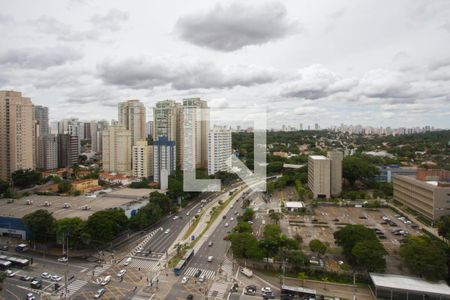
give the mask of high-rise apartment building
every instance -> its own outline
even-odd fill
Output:
[[[68,134],[57,134],[57,150],[58,168],[64,168],[71,167],[75,164],[78,163],[78,159],[80,151],[79,144],[79,140],[77,136],[73,136],[67,133]]]
[[[190,98],[188,99],[183,99],[183,121],[184,125],[183,166],[183,170],[192,170],[196,168],[208,168],[208,144],[209,122],[209,109],[207,105],[207,102],[198,98]]]
[[[328,151],[327,156],[331,162],[331,168],[330,172],[331,180],[331,190],[330,192],[331,196],[339,196],[342,192],[342,169],[343,153],[340,151]]]
[[[229,171],[229,168],[226,162],[230,157],[232,153],[232,141],[231,130],[227,129],[223,127],[215,127],[209,132],[208,141],[208,175],[212,175],[220,171]]]
[[[104,130],[102,134],[103,142],[102,151],[103,169],[107,172],[113,172],[125,174],[131,174],[132,169],[131,168],[132,157],[131,153],[132,149],[131,146],[131,142],[132,136],[130,131],[125,129],[125,127],[115,122],[108,127],[108,129]]]
[[[331,175],[330,171],[331,161],[324,156],[320,155],[310,155],[308,161],[308,185],[313,194],[313,198],[329,198],[331,190]]]
[[[58,168],[58,144],[56,135],[48,134],[39,137],[38,147],[39,149],[38,151],[39,155],[37,167],[42,170],[49,170]]]
[[[338,196],[342,191],[342,164],[343,154],[338,151],[329,151],[327,157],[320,155],[310,155],[308,161],[308,185],[313,194],[313,198],[328,198],[331,196]]]
[[[39,124],[39,136],[43,136],[49,134],[50,134],[49,127],[49,114],[48,107],[40,106],[34,106],[34,113],[36,122]]]
[[[154,121],[148,121],[147,124],[147,136],[152,136],[153,138],[153,131],[154,125]]]
[[[140,178],[147,178],[153,175],[153,146],[148,144],[146,140],[139,140],[133,148],[132,155],[132,159],[133,177]]]
[[[153,152],[154,158],[153,162],[154,168],[154,182],[166,182],[168,178],[162,178],[169,175],[173,175],[176,169],[176,149],[175,142],[168,139],[168,138],[164,136],[159,138],[154,143],[154,148]]]
[[[129,101],[122,102],[118,104],[118,118],[119,122],[125,129],[130,131],[131,135],[131,146],[134,146],[138,140],[146,139],[146,112],[144,104],[138,100],[127,100]]]
[[[35,169],[35,121],[33,109],[33,105],[30,98],[22,97],[21,92],[13,91],[0,91],[0,179],[4,180],[8,180],[12,172],[21,169]]]
[[[170,141],[174,141],[176,145],[176,165],[180,170],[183,165],[183,147],[184,143],[183,126],[183,105],[172,100],[164,100],[157,102],[153,110],[153,140],[157,140],[161,137],[166,137]]]
[[[102,132],[108,128],[109,127],[109,123],[108,122],[103,120],[104,121],[99,121],[95,123],[95,125],[91,122],[91,126],[94,126],[96,127],[91,127],[91,133],[92,141],[91,139],[92,151],[102,154],[102,149],[103,139]]]

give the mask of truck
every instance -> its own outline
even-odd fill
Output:
[[[253,272],[249,269],[244,267],[240,269],[240,272],[246,276],[246,277],[251,278],[253,276]]]

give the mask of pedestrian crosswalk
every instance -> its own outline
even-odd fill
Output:
[[[235,275],[233,273],[233,265],[232,261],[227,258],[225,258],[224,262],[222,264],[221,268],[224,273],[229,275],[231,276]]]
[[[161,227],[155,230],[154,230],[148,234],[146,236],[143,241],[142,241],[129,253],[133,256],[137,254],[142,252],[145,246],[150,240],[158,231],[163,230],[163,228]]]
[[[129,266],[132,267],[144,269],[146,269],[150,271],[157,271],[159,268],[160,262],[153,260],[149,260],[143,259],[135,258],[130,262]]]
[[[195,277],[194,276],[199,269],[201,272],[200,276],[203,275],[204,275],[206,279],[214,279],[215,275],[215,271],[202,269],[193,267],[188,267],[184,273],[185,276]]]
[[[228,289],[228,284],[216,282],[214,282],[211,286],[208,293],[208,299],[223,299]]]
[[[83,280],[79,280],[77,279],[73,281],[67,286],[67,291],[66,296],[70,297],[87,284],[87,282]],[[63,291],[66,291],[65,287],[64,289],[63,287]]]
[[[94,275],[93,273],[94,277],[95,277],[99,276],[111,267],[112,266],[108,264],[104,264],[104,265],[97,267],[94,269]]]

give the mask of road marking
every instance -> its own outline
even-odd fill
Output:
[[[67,286],[68,293],[66,294],[69,298],[70,297],[74,294],[89,282],[83,281],[85,280],[80,280],[76,279]],[[64,288],[61,290],[65,291],[66,289]]]
[[[198,270],[201,270],[201,274],[199,275],[204,275],[206,279],[214,279],[215,275],[215,271],[202,269],[193,267],[188,267],[184,273],[184,276],[194,277],[194,276]]]
[[[209,290],[208,294],[208,298],[217,299],[223,299],[225,294],[228,289],[228,284],[214,282]]]

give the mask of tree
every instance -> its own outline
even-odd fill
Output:
[[[253,209],[251,208],[246,208],[246,210],[244,212],[242,216],[242,220],[246,222],[253,220],[254,216],[254,214],[255,214]]]
[[[386,266],[386,262],[385,257],[387,253],[383,246],[378,239],[376,240],[366,240],[360,241],[356,243],[352,250],[352,255],[355,257],[357,266],[362,268],[370,272],[384,272]]]
[[[58,193],[67,193],[71,191],[72,189],[72,185],[69,181],[65,180],[64,180],[58,183]]]
[[[301,250],[290,250],[289,252],[288,250],[286,257],[288,262],[293,268],[298,270],[308,264],[308,260],[304,254]]]
[[[446,215],[448,216],[442,216],[438,222],[437,224],[438,230],[438,234],[448,240],[450,240],[450,215]]]
[[[400,255],[404,264],[414,275],[426,278],[428,280],[435,281],[447,278],[448,271],[447,268],[448,246],[440,241],[432,239],[426,236],[410,236],[406,238],[406,242],[400,248]]]
[[[0,181],[0,195],[1,195],[8,191],[9,189],[9,183],[5,181],[1,180]]]
[[[324,255],[327,249],[327,245],[324,244],[324,243],[317,239],[314,239],[310,241],[309,246],[310,250],[318,255]]]
[[[281,219],[282,215],[280,214],[282,213],[276,212],[272,210],[272,211],[269,212],[269,216],[272,221],[276,224],[278,224],[280,219]]]
[[[377,238],[374,231],[362,225],[347,225],[334,233],[334,237],[336,241],[336,244],[343,248],[343,252],[347,257],[351,258],[352,254],[353,247],[360,241],[367,240],[376,240]]]
[[[168,213],[170,212],[171,204],[170,199],[167,195],[157,192],[152,192],[150,195],[150,202],[152,202],[159,206],[163,213]]]
[[[280,173],[282,171],[284,163],[281,161],[274,161],[276,162],[272,162],[267,165],[267,173],[270,174]]]
[[[28,188],[41,183],[42,177],[41,173],[38,172],[30,169],[26,169],[26,170],[21,169],[12,173],[11,177],[14,188],[15,187],[22,189]]]
[[[375,178],[375,176],[379,174],[379,171],[377,167],[366,160],[360,157],[354,156],[346,156],[343,160],[342,166],[343,172],[343,177],[347,179],[352,185],[358,180],[366,184],[372,183]]]
[[[86,232],[86,221],[84,221],[78,217],[72,218],[64,218],[56,221],[56,234],[60,239],[64,236],[69,236],[69,247],[77,249],[81,249],[87,246],[89,239]]]
[[[134,228],[135,229],[144,229],[155,223],[159,220],[160,220],[163,215],[162,209],[155,203],[151,202],[142,208],[138,210],[137,214],[133,216],[130,220],[130,227]]]
[[[31,231],[31,236],[36,242],[40,242],[45,243],[54,240],[54,236],[56,227],[55,218],[48,211],[43,209],[39,209],[29,214],[25,215],[22,219],[24,223]]]
[[[231,246],[233,253],[236,257],[257,260],[261,260],[262,256],[261,250],[258,247],[258,242],[255,236],[250,233],[247,232],[243,233],[230,234],[230,238],[231,242]]]
[[[88,218],[86,225],[86,231],[89,233],[92,240],[95,244],[100,245],[110,241],[115,237],[121,232],[127,228],[128,224],[128,220],[124,213],[122,209],[115,208],[117,209],[110,209],[96,212]]]
[[[252,226],[246,222],[241,222],[243,221],[239,222],[238,223],[234,229],[234,232],[239,233],[252,233]]]

